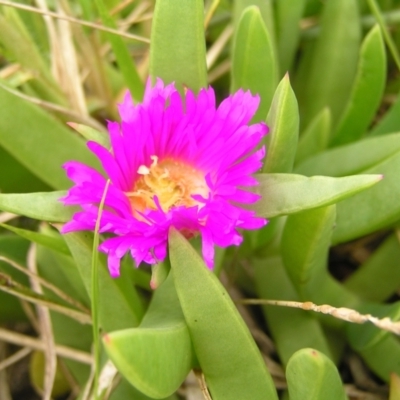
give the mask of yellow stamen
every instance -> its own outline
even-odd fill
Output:
[[[159,162],[158,157],[154,155],[150,157],[152,161],[150,168],[142,164],[137,171],[140,176],[135,183],[132,191],[126,193],[130,201],[134,215],[137,211],[142,212],[147,209],[158,209],[153,197],[157,196],[160,205],[164,212],[175,206],[184,206],[188,207],[201,204],[192,198],[191,195],[198,194],[207,197],[209,191],[202,172],[185,163],[168,158]]]

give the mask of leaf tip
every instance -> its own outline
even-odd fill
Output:
[[[103,341],[105,345],[109,345],[111,343],[111,339],[109,335],[107,334],[105,334],[102,339],[103,339]]]
[[[71,122],[66,122],[67,125],[75,130],[77,130],[78,126],[79,125],[75,122],[69,121]]]

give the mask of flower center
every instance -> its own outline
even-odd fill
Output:
[[[142,164],[137,171],[140,176],[136,181],[132,191],[126,193],[132,206],[133,212],[138,211],[142,212],[147,209],[156,209],[158,208],[154,200],[155,195],[164,213],[175,206],[183,206],[188,207],[196,205],[203,205],[191,197],[196,194],[207,197],[209,192],[206,182],[202,173],[186,163],[167,158],[159,162],[156,155],[151,156],[152,162],[150,168]]]

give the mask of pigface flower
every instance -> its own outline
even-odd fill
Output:
[[[100,223],[100,232],[113,234],[100,245],[100,250],[108,254],[108,265],[112,276],[119,276],[120,259],[129,251],[138,266],[142,261],[153,264],[163,260],[167,254],[168,228],[173,227],[189,238],[200,233],[202,240],[202,251],[205,262],[209,268],[213,268],[214,244],[222,247],[241,244],[240,229],[256,229],[265,225],[266,221],[255,216],[254,212],[239,206],[256,202],[259,196],[246,189],[258,184],[252,174],[260,169],[265,152],[265,147],[257,148],[268,129],[264,123],[248,125],[259,105],[259,98],[241,90],[230,96],[216,108],[213,88],[204,89],[196,96],[188,89],[183,99],[173,84],[165,85],[158,79],[154,87],[148,82],[142,104],[134,104],[128,92],[119,108],[122,123],[108,122],[111,145],[110,151],[95,142],[88,142],[89,149],[99,158],[110,182]],[[98,207],[104,191],[107,178],[92,168],[72,160],[64,165],[67,175],[75,184],[62,200],[65,205],[80,205],[82,209],[63,228],[63,233],[80,230],[94,230],[98,213]]]

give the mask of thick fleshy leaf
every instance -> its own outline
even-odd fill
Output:
[[[307,177],[301,175],[289,174],[256,174],[259,185],[255,187],[255,191],[263,197],[251,207],[256,211],[258,215],[268,218],[295,213],[309,209],[329,205],[340,201],[372,186],[382,180],[382,175],[359,175],[340,178],[334,178],[321,176]]]
[[[260,105],[252,121],[263,121],[266,117],[278,82],[277,63],[272,41],[261,15],[260,11],[256,6],[252,6],[245,9],[236,30],[233,47],[231,92],[234,92],[241,88],[246,90],[248,89],[254,94],[260,95],[261,100]]]
[[[275,42],[275,30],[273,14],[273,7],[272,0],[235,0],[233,6],[233,24],[236,31],[240,21],[240,20],[245,9],[249,7],[253,6],[257,7],[260,11],[263,21],[274,44]]]
[[[55,341],[58,344],[84,351],[89,355],[91,351],[92,339],[92,330],[90,325],[84,325],[66,316],[56,313],[51,313],[51,320],[53,333]],[[63,362],[67,367],[72,376],[81,387],[84,387],[90,375],[90,366],[74,360],[63,358]]]
[[[175,82],[180,89],[187,87],[197,92],[207,84],[204,31],[204,2],[200,0],[194,0],[190,2],[183,0],[176,0],[172,2],[168,0],[159,0],[156,2],[152,24],[150,59],[150,74],[153,80],[160,77],[166,83]]]
[[[278,399],[272,380],[259,351],[248,329],[229,296],[215,275],[207,269],[204,263],[190,244],[180,233],[171,229],[169,238],[171,269],[179,299],[193,343],[194,349],[212,396],[214,400],[231,399]]]
[[[332,351],[330,347],[321,325],[315,315],[300,310],[283,307],[264,305],[263,310],[265,316],[280,358],[282,362],[286,365],[293,353],[303,348],[312,346],[326,354],[333,356]],[[252,264],[255,275],[255,283],[259,298],[266,299],[300,301],[300,299],[286,272],[280,255],[266,257],[262,259],[253,259]]]
[[[299,126],[299,114],[297,101],[290,84],[289,76],[286,74],[279,84],[275,92],[273,100],[267,116],[267,121],[270,131],[266,138],[266,141],[268,150],[265,162],[264,161],[263,172],[270,173],[288,173],[292,171],[295,157],[298,140]]]
[[[110,358],[124,377],[139,390],[152,398],[160,399],[168,396],[175,392],[185,379],[193,364],[193,355],[191,341],[186,323],[184,319],[174,286],[171,273],[165,282],[155,291],[151,304],[139,327],[112,332],[103,336],[103,343]]]
[[[333,234],[333,243],[340,243],[354,239],[392,225],[396,221],[400,218],[400,187],[399,175],[400,173],[400,151],[398,153],[369,169],[364,173],[380,173],[385,177],[380,184],[364,193],[360,193],[338,204],[337,213],[337,225]]]
[[[400,285],[400,270],[398,262],[400,258],[400,245],[397,237],[393,234],[387,239],[380,246],[344,283],[345,287],[350,290],[364,300],[379,302],[387,299],[395,293]]]
[[[361,32],[357,0],[337,0],[325,2],[320,22],[321,30],[313,50],[305,55],[302,62],[307,68],[300,66],[299,71],[303,70],[306,74],[296,75],[295,87],[299,102],[303,126],[307,125],[323,108],[329,107],[332,113],[332,121],[335,122],[342,113],[349,97],[353,80],[356,72]]]
[[[301,350],[294,354],[287,365],[286,374],[290,398],[292,400],[347,400],[347,396],[344,389],[338,370],[331,360],[322,353],[312,348],[307,348]]]
[[[300,22],[307,0],[297,0],[294,2],[291,0],[280,0],[275,3],[277,24],[277,46],[280,64],[280,68],[283,73],[287,72],[291,67],[296,51],[300,35]]]
[[[10,225],[0,223],[0,226],[11,231],[24,238],[34,243],[40,244],[47,247],[64,254],[68,255],[70,254],[69,250],[64,241],[61,237],[50,236],[46,234],[39,232],[32,231],[15,227]]]
[[[69,187],[70,183],[61,167],[66,161],[73,160],[80,161],[99,169],[99,163],[86,147],[84,141],[65,127],[58,121],[38,107],[12,94],[0,87],[0,144],[24,166],[43,181],[56,189],[64,189]]]
[[[99,254],[98,277],[99,275],[99,318],[102,329],[108,332],[119,329],[133,327],[138,325],[143,315],[143,306],[140,298],[136,290],[129,280],[129,272],[126,277],[123,270],[121,278],[111,278],[106,266],[105,257],[103,254]],[[91,268],[92,248],[93,238],[91,234],[87,232],[78,232],[64,235],[65,240],[68,245],[79,270],[89,296],[91,295]]]
[[[31,193],[23,194],[0,194],[0,210],[5,211],[32,218],[50,222],[65,222],[69,221],[76,210],[76,207],[66,207],[58,200],[66,194],[64,191],[56,191],[54,192]]]
[[[380,104],[383,93],[386,80],[386,57],[385,48],[381,31],[377,24],[365,38],[361,48],[357,74],[352,90],[351,96],[333,137],[332,145],[335,146],[355,141],[364,135],[373,119]]]
[[[86,141],[94,141],[100,144],[104,147],[109,148],[111,147],[110,142],[110,138],[109,134],[103,131],[99,131],[91,127],[84,125],[71,122],[67,124],[74,129],[83,136]]]
[[[126,380],[123,377],[120,382],[114,391],[110,394],[109,400],[125,400],[129,399],[140,400],[150,400],[151,398],[140,392],[135,388]],[[175,394],[168,397],[164,400],[180,400],[179,396]]]
[[[38,246],[37,253],[38,268],[41,275],[61,288],[65,292],[78,301],[90,308],[90,301],[79,270],[71,255],[66,255],[42,246]],[[48,293],[48,295],[52,295],[52,293]]]
[[[329,109],[325,108],[314,118],[301,136],[299,142],[297,149],[295,161],[297,164],[304,160],[321,152],[327,148],[329,142],[331,122],[331,115]]]
[[[288,274],[302,301],[311,301],[317,304],[327,304],[338,307],[342,306],[351,308],[359,303],[358,298],[336,281],[329,273],[327,263],[333,227],[335,223],[335,204],[327,207],[322,207],[289,216],[286,223],[282,238],[282,257]],[[334,326],[343,324],[344,322],[329,318],[327,322]]]
[[[51,190],[51,188],[37,177],[34,175],[24,166],[0,146],[0,193],[21,193],[45,191]]]
[[[324,175],[337,177],[356,174],[366,170],[392,156],[396,153],[400,151],[400,133],[395,133],[382,137],[370,138],[334,149],[329,150],[311,157],[298,165],[294,172],[308,176],[317,175]]]

